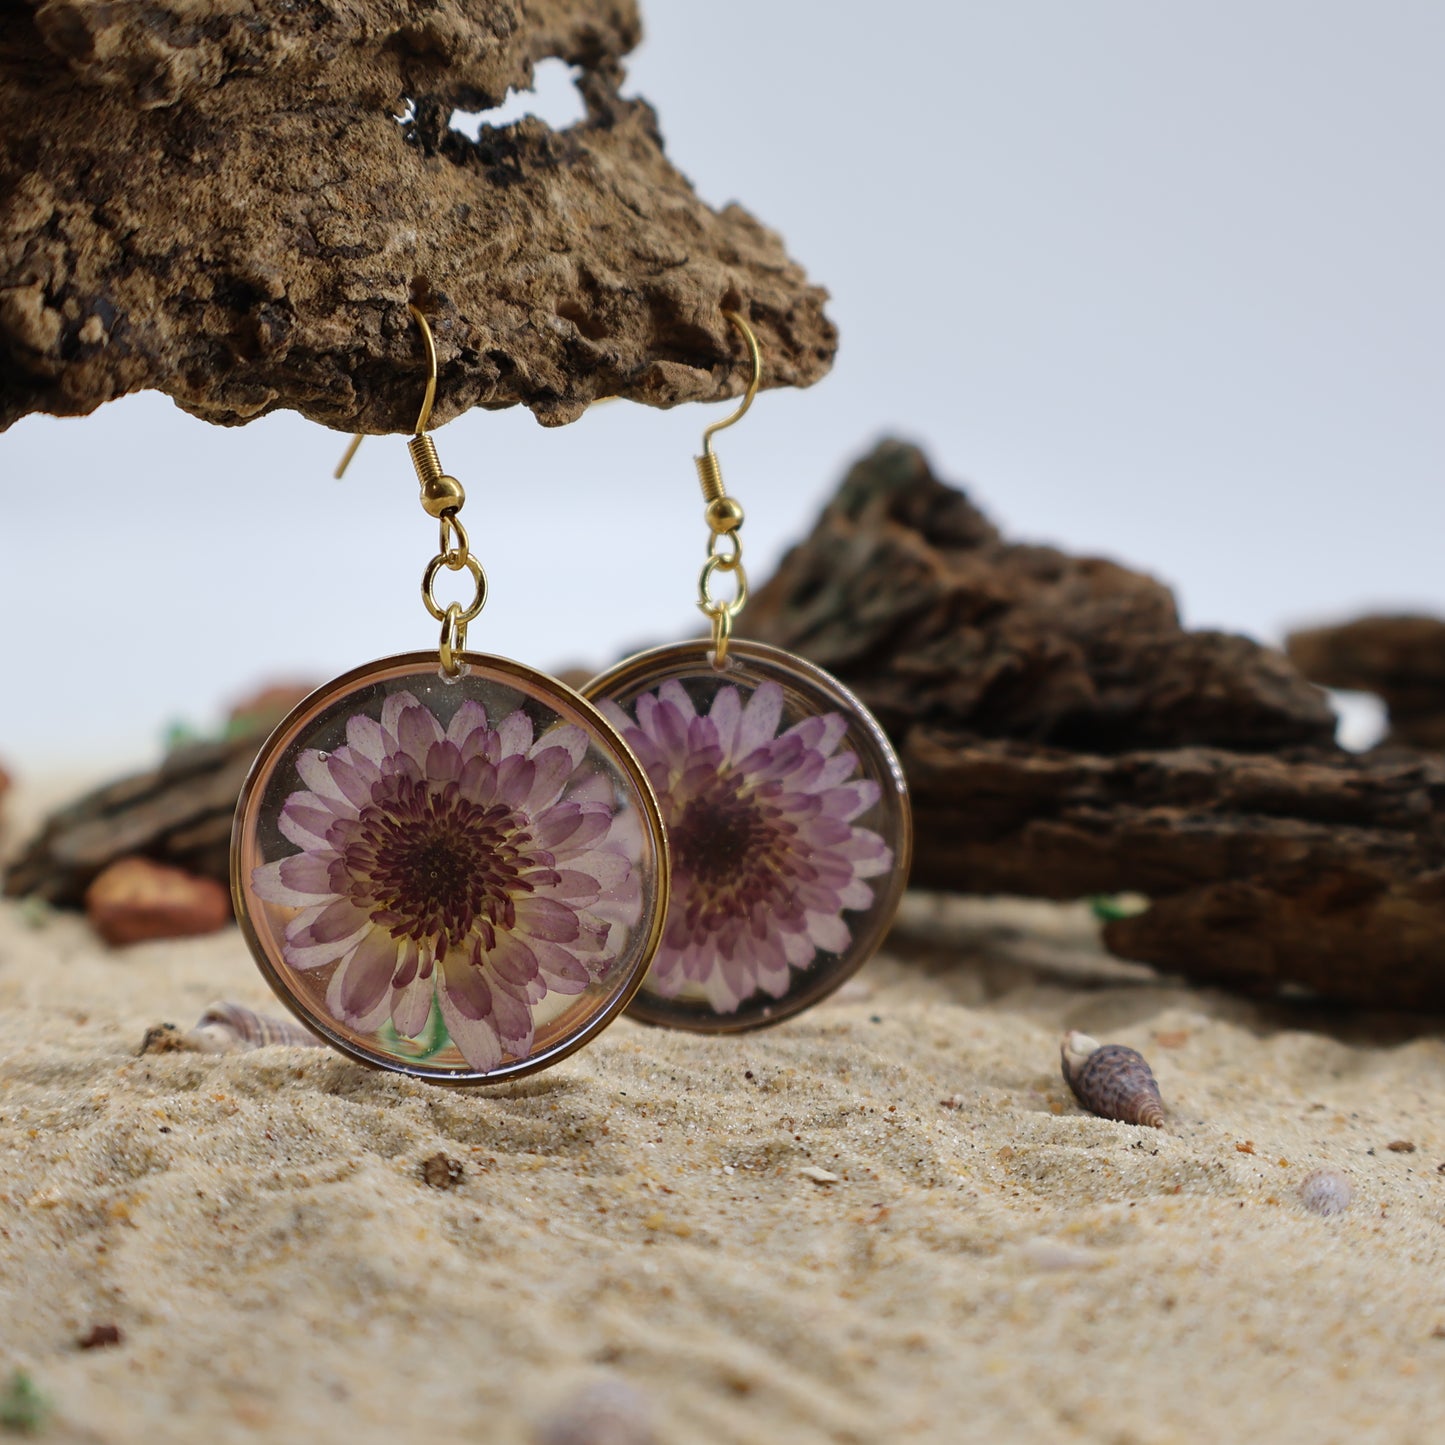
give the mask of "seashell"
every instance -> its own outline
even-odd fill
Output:
[[[1322,1168],[1309,1173],[1299,1186],[1300,1199],[1304,1206],[1312,1212],[1324,1216],[1332,1216],[1344,1212],[1352,1202],[1354,1190],[1348,1178],[1338,1170]]]
[[[1116,1044],[1103,1044],[1075,1029],[1066,1034],[1061,1045],[1062,1075],[1081,1105],[1099,1117],[1157,1128],[1164,1127],[1165,1116],[1158,1085],[1145,1059],[1135,1050]]]
[[[323,1042],[309,1031],[291,1020],[262,1015],[234,1002],[224,1001],[210,1005],[201,1016],[196,1026],[184,1035],[185,1047],[194,1052],[217,1053],[271,1046],[304,1047],[324,1047]]]

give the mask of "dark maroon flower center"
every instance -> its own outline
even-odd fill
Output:
[[[398,778],[389,798],[376,798],[347,829],[339,850],[347,873],[351,900],[394,936],[434,942],[438,959],[476,932],[489,949],[495,943],[495,929],[515,926],[515,896],[534,891],[525,873],[551,864],[550,856],[533,847],[526,819],[504,804],[479,805],[461,796],[455,784],[438,785]]]
[[[736,779],[720,774],[704,792],[691,798],[669,824],[669,841],[688,922],[693,931],[715,929],[726,918],[737,918],[783,907],[804,861],[798,857],[795,826],[767,799],[768,787],[739,793]]]
[[[776,831],[754,802],[734,796],[718,796],[716,788],[708,794],[690,800],[669,835],[681,869],[703,885],[716,885],[750,868],[759,850],[766,850]]]

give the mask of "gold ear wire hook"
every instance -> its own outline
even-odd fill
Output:
[[[423,402],[415,429],[414,438],[421,439],[425,437],[432,413],[438,381],[438,359],[433,335],[425,316],[414,304],[408,303],[408,311],[420,326],[427,354],[429,374]],[[352,439],[334,472],[335,479],[341,479],[364,439],[364,433],[355,433]],[[435,471],[440,475],[439,463]],[[423,487],[426,480],[423,476]]]
[[[433,334],[424,314],[413,304],[408,303],[408,311],[416,321],[422,333],[427,353],[429,372],[428,382],[414,434],[420,436],[426,433],[431,418],[438,381],[438,360]]]
[[[723,311],[724,317],[745,337],[752,364],[752,377],[740,406],[730,415],[708,426],[703,433],[703,451],[694,461],[706,505],[705,517],[711,533],[707,557],[699,578],[699,608],[713,621],[713,666],[724,668],[735,619],[746,604],[749,589],[743,564],[740,528],[745,516],[741,505],[726,493],[719,461],[713,449],[713,436],[737,422],[747,413],[759,388],[762,372],[761,352],[757,338],[740,313]],[[713,577],[718,571],[733,575],[735,593],[730,601],[712,597]]]
[[[760,384],[762,373],[761,351],[757,338],[744,318],[737,312],[725,310],[721,313],[742,335],[747,345],[752,365],[752,375],[742,402],[732,414],[710,425],[703,431],[703,453],[695,458],[697,474],[707,508],[706,519],[714,534],[719,536],[736,531],[744,519],[741,505],[727,495],[722,476],[720,462],[713,449],[713,436],[738,422],[750,409]]]
[[[762,366],[760,347],[756,337],[749,325],[739,313],[725,309],[721,314],[742,334],[748,347],[752,366],[752,377],[741,404],[731,415],[708,426],[703,432],[703,455],[712,455],[712,439],[715,434],[735,424],[747,413],[753,403],[761,380]]]
[[[334,479],[341,480],[364,439],[364,433],[355,433],[333,473]]]

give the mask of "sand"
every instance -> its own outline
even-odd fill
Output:
[[[911,897],[887,951],[832,1000],[774,1030],[725,1039],[670,1034],[624,1021],[552,1071],[491,1091],[446,1089],[372,1072],[324,1049],[137,1056],[145,1030],[165,1020],[188,1026],[219,997],[278,1013],[235,928],[205,939],[106,950],[80,918],[0,905],[0,1383],[21,1369],[54,1406],[41,1439],[82,1442],[761,1442],[1422,1442],[1445,1439],[1445,1051],[1434,1020],[1350,1016],[1303,1004],[1263,1005],[1185,987],[1106,959],[1086,908]],[[1141,1049],[1154,1065],[1170,1116],[1165,1132],[1109,1122],[1080,1113],[1057,1071],[1059,1037],[1069,1027]],[[1356,1191],[1345,1213],[1320,1218],[1300,1203],[1299,1183],[1319,1166],[1341,1170]],[[454,1189],[426,1185],[421,1163],[440,1152],[463,1167]],[[612,1404],[614,1433],[572,1428],[599,1398]],[[119,1345],[82,1351],[77,1342],[99,1324],[119,1327]]]

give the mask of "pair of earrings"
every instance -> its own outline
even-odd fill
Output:
[[[748,593],[741,546],[742,507],[725,492],[712,437],[747,413],[762,375],[758,342],[741,315],[724,313],[748,343],[753,377],[740,408],[706,430],[698,467],[710,540],[698,587],[711,636],[642,653],[598,676],[579,692],[523,664],[467,650],[467,630],[486,602],[487,581],[460,519],[464,488],[443,471],[428,429],[437,380],[436,344],[423,314],[410,306],[426,345],[430,379],[409,451],[441,539],[422,579],[423,602],[441,628],[439,649],[374,661],[326,684],[300,704],[264,744],[240,797],[232,839],[232,890],[237,918],[268,983],[305,1025],[343,1052],[370,1064],[444,1082],[498,1082],[546,1067],[585,1044],[625,1009],[644,1022],[705,1031],[739,1031],[782,1020],[824,997],[873,954],[894,915],[906,881],[911,831],[902,769],[875,719],[835,679],[798,657],[732,636]],[[473,600],[441,605],[433,589],[443,569],[470,578]]]

